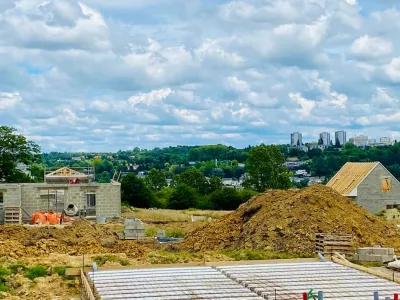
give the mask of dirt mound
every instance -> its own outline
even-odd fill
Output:
[[[18,226],[0,226],[0,256],[4,256],[8,255],[15,258],[26,256],[44,256],[53,253],[74,255],[103,253],[110,252],[117,253],[120,249],[117,232],[108,226],[94,224],[88,221],[82,220],[78,220],[67,226],[61,228],[48,226],[44,227],[28,227],[16,225]],[[137,243],[131,243],[128,251],[137,255],[145,253],[147,249],[136,244]]]
[[[357,246],[371,246],[379,244],[383,246],[393,247],[400,251],[400,231],[393,226],[373,215],[347,198],[340,195],[327,186],[317,185],[300,190],[272,190],[254,197],[240,206],[238,210],[226,216],[214,223],[208,224],[189,233],[186,240],[182,244],[183,248],[194,251],[224,249],[259,249],[290,252],[295,253],[313,253],[315,245],[315,232],[348,233],[353,234]]]

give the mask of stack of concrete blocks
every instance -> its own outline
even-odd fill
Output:
[[[124,238],[127,239],[132,240],[143,239],[145,236],[145,228],[143,222],[142,223],[139,219],[133,218],[135,219],[125,219],[124,228]]]
[[[358,248],[356,252],[356,254],[354,254],[354,260],[360,261],[371,262],[377,262],[384,263],[389,262],[394,260],[394,249],[392,248],[370,247],[366,247],[364,248]]]

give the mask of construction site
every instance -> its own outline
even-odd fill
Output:
[[[397,299],[400,292],[400,262],[395,259],[400,250],[400,231],[395,221],[374,215],[351,199],[327,186],[314,185],[304,189],[270,190],[254,197],[232,212],[151,210],[121,207],[119,183],[101,184],[91,183],[89,175],[65,168],[49,172],[44,184],[0,185],[4,208],[4,225],[0,226],[0,299],[152,299],[156,300],[201,299],[269,299],[390,300]]]

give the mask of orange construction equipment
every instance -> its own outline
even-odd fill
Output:
[[[45,211],[39,211],[32,214],[32,224],[44,224],[55,225],[60,224],[63,217],[63,215],[61,214],[57,214],[51,211],[46,213]]]

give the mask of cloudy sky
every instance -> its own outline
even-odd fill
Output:
[[[375,138],[386,136],[400,139],[400,5],[397,0],[113,0],[0,0],[0,124],[13,126],[41,145],[44,151],[115,151],[121,149],[162,147],[171,145],[224,143],[239,147],[263,143],[288,143],[290,132],[301,131],[305,141],[316,140],[320,131],[348,130],[348,138],[360,132]]]

